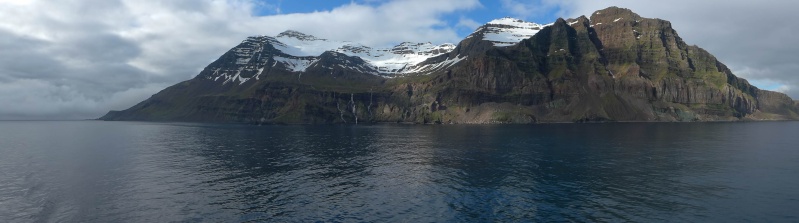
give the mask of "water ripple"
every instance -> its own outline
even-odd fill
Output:
[[[799,204],[799,183],[793,175],[799,168],[799,152],[790,145],[799,145],[799,139],[789,134],[799,130],[799,123],[693,123],[502,126],[417,126],[395,125],[357,126],[260,126],[103,122],[3,122],[0,130],[0,222],[167,222],[171,221],[250,222],[369,222],[620,221],[796,221]]]

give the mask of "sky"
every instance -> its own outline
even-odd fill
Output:
[[[639,0],[315,0],[51,0],[0,0],[0,120],[40,120],[91,119],[100,117],[108,111],[125,109],[174,84],[193,78],[208,64],[249,36],[260,35],[274,35],[290,29],[329,39],[352,41],[376,47],[390,46],[404,41],[442,43],[456,43],[486,22],[507,16],[544,24],[554,22],[558,17],[575,18],[611,6],[629,8],[643,17],[669,20],[686,43],[707,49],[736,73],[760,88],[784,92],[795,99],[799,99],[799,54],[799,44],[791,42],[799,33],[799,24],[792,19],[799,5],[799,1],[771,0],[702,0],[643,1]]]

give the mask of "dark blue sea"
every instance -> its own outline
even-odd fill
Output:
[[[2,121],[0,125],[0,222],[553,222],[747,222],[799,222],[799,122],[555,124],[525,125],[372,125],[262,126],[172,123],[77,121]]]

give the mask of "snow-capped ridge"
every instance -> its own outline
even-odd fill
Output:
[[[526,21],[510,17],[503,17],[505,18],[496,19],[489,22],[479,28],[467,38],[476,37],[474,36],[482,35],[482,39],[494,43],[494,46],[501,47],[515,45],[523,40],[531,37],[543,28],[553,24],[548,24],[544,25]]]
[[[463,59],[444,61],[440,66],[426,65],[421,67],[417,66],[430,58],[446,54],[455,49],[456,45],[449,43],[435,45],[429,42],[424,43],[402,42],[392,47],[380,48],[369,47],[358,43],[325,39],[293,30],[287,30],[273,37],[260,35],[248,37],[238,46],[231,50],[233,63],[212,68],[216,70],[206,78],[215,81],[221,79],[223,84],[230,82],[241,84],[252,79],[259,80],[265,70],[277,69],[301,73],[310,68],[337,69],[339,68],[386,77],[391,77],[451,66]],[[332,57],[338,57],[336,62],[319,64],[323,57]],[[358,57],[354,60],[346,57]],[[251,76],[255,78],[243,78]]]
[[[452,52],[457,46],[451,43],[436,45],[429,42],[416,43],[412,42],[403,42],[391,47],[376,48],[353,42],[325,39],[294,30],[286,30],[273,37],[260,35],[248,37],[237,47],[231,50],[235,56],[233,64],[239,68],[223,70],[217,69],[208,79],[216,80],[221,78],[228,82],[235,82],[241,84],[251,79],[258,80],[265,69],[275,68],[292,72],[305,72],[308,68],[321,66],[330,69],[338,67],[386,77],[416,73],[428,73],[440,69],[448,68],[468,58],[459,55],[437,62],[425,62],[432,58],[441,56]],[[479,28],[466,39],[480,36],[483,40],[492,42],[494,46],[501,47],[514,45],[525,39],[530,38],[543,28],[552,24],[543,25],[514,18],[505,17],[490,21]],[[349,59],[342,58],[341,64],[327,65],[319,64],[321,57],[327,52],[331,55],[342,54],[347,56],[360,58],[360,64],[355,64]],[[254,74],[253,78],[243,78],[250,74]]]
[[[439,62],[425,62],[432,58],[452,52],[457,46],[451,43],[436,45],[429,42],[416,43],[412,42],[403,42],[391,47],[376,48],[353,42],[325,39],[293,30],[287,30],[275,36],[252,36],[243,41],[240,46],[231,50],[236,54],[235,65],[240,66],[240,70],[217,71],[211,79],[215,80],[221,77],[227,82],[245,82],[249,80],[259,78],[243,78],[242,75],[253,73],[259,76],[268,68],[277,68],[292,72],[305,72],[308,68],[320,66],[320,57],[326,52],[342,54],[351,57],[358,57],[364,64],[354,64],[349,61],[340,61],[345,64],[332,65],[329,69],[337,67],[388,77],[418,73],[428,73],[440,69],[446,69],[466,59],[466,56],[457,55]],[[494,46],[499,47],[511,46],[531,37],[543,28],[552,24],[539,24],[510,17],[506,17],[490,21],[465,38],[480,37],[484,40],[492,42]],[[273,48],[277,52],[266,52]]]
[[[346,41],[338,41],[318,38],[314,36],[291,30],[288,30],[275,37],[276,42],[270,43],[280,51],[286,54],[298,57],[319,56],[328,51],[342,53],[348,56],[352,56],[361,58],[371,66],[375,67],[382,74],[390,75],[405,74],[405,68],[414,66],[432,57],[451,52],[456,46],[450,43],[439,45],[434,45],[429,42],[425,43],[403,42],[395,46],[388,48],[375,48],[352,42]]]

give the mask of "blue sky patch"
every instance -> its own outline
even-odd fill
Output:
[[[475,22],[480,25],[484,24],[492,20],[505,17],[511,17],[541,24],[545,24],[553,22],[559,17],[557,15],[560,10],[559,6],[532,8],[520,8],[517,10],[509,10],[508,7],[512,7],[511,1],[497,0],[480,0],[481,6],[468,10],[463,10],[441,15],[440,19],[446,21],[447,25],[438,28],[452,28],[457,31],[459,36],[464,37],[468,35],[474,31],[474,27],[463,26],[459,26],[463,20],[470,20]],[[313,0],[259,0],[255,14],[261,16],[266,16],[282,14],[305,13],[309,13],[321,11],[330,11],[336,8],[350,4],[366,5],[368,6],[377,7],[389,1],[383,0],[327,0],[323,1]],[[531,13],[524,13],[528,11]]]

